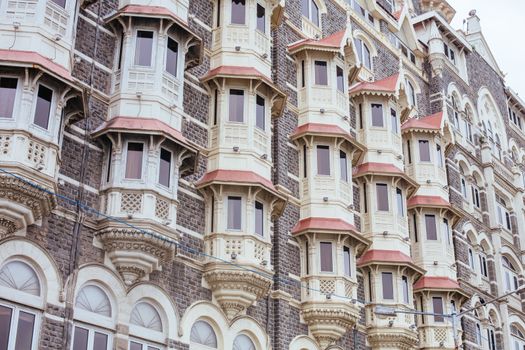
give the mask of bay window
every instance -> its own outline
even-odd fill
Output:
[[[333,272],[333,258],[332,243],[330,242],[320,242],[320,271],[323,272]]]
[[[427,240],[437,240],[437,236],[436,221],[435,215],[426,214],[425,217],[426,232],[427,236]]]
[[[391,118],[391,123],[392,133],[397,134],[399,133],[399,129],[397,115],[396,111],[393,109],[392,108],[390,112]]]
[[[176,77],[177,75],[178,53],[178,43],[170,37],[168,35],[167,44],[167,48],[166,59],[165,70],[172,75]]]
[[[244,25],[245,23],[246,1],[247,0],[232,0],[231,17],[231,23],[233,24],[237,24]]]
[[[436,157],[438,165],[441,168],[443,168],[444,164],[443,163],[443,156],[441,147],[438,143],[436,146]]]
[[[348,162],[346,153],[342,151],[340,151],[339,160],[340,158],[340,170],[341,174],[340,175],[342,180],[346,182],[348,182]]]
[[[264,207],[262,203],[257,201],[255,203],[255,233],[261,236],[264,236]]]
[[[387,184],[376,184],[377,204],[377,210],[380,211],[389,211],[388,191],[388,187]]]
[[[137,33],[135,52],[134,63],[137,66],[141,66],[150,67],[152,62],[153,42],[154,33],[151,31],[138,30]]]
[[[325,61],[315,61],[314,64],[314,68],[315,84],[317,85],[321,85],[325,86],[328,85],[328,81],[327,62]]]
[[[403,302],[406,304],[410,303],[409,302],[409,286],[408,277],[406,276],[402,276],[402,284],[403,298]]]
[[[397,210],[398,216],[403,217],[404,215],[404,203],[403,198],[402,191],[400,188],[396,188],[396,194]]]
[[[420,161],[425,162],[430,162],[430,152],[429,141],[427,140],[419,140],[419,149]]]
[[[317,147],[317,167],[318,169],[317,174],[320,175],[330,175],[330,151],[329,146],[325,146],[319,145]]]
[[[265,100],[262,96],[258,95],[256,95],[256,127],[262,130],[265,130]]]
[[[129,142],[127,151],[126,160],[126,168],[125,177],[128,179],[142,179],[142,165],[143,159],[144,143]]]
[[[48,128],[51,110],[51,106],[53,95],[53,91],[50,89],[42,85],[39,85],[35,110],[34,119],[33,123],[36,125],[46,129]]]
[[[351,275],[351,252],[349,247],[345,246],[343,248],[343,255],[344,271],[344,275],[350,277]]]
[[[265,9],[262,5],[258,4],[257,5],[257,23],[256,28],[263,33],[265,33],[266,22],[266,18]]]
[[[382,272],[381,277],[382,275],[382,295],[383,299],[388,300],[392,300],[394,299],[393,278],[393,274],[389,272]]]
[[[443,235],[446,237],[448,246],[449,245],[451,245],[452,241],[448,219],[444,218],[443,219]]]
[[[380,104],[373,104],[371,105],[372,113],[372,126],[377,127],[384,127],[383,116],[383,106]]]
[[[242,197],[230,196],[228,198],[228,207],[227,214],[228,212],[227,225],[228,230],[241,230],[242,226]]]
[[[337,87],[338,91],[343,92],[344,92],[344,72],[342,68],[338,66],[336,68],[336,73]]]
[[[244,90],[232,89],[231,88],[229,96],[229,122],[244,122]]]
[[[433,297],[432,300],[434,317],[434,322],[444,322],[443,309],[443,302],[441,297]]]
[[[12,118],[13,116],[16,94],[17,87],[18,83],[18,79],[14,78],[4,77],[0,77],[0,101],[3,101],[0,105],[0,118]]]
[[[171,152],[163,148],[161,148],[160,156],[159,169],[159,183],[164,186],[169,187],[170,186],[171,164],[171,160],[172,156]]]

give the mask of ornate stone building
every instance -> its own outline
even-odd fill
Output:
[[[493,303],[491,299],[518,290],[525,281],[522,246],[525,242],[525,102],[508,86],[484,38],[478,16],[472,10],[462,31],[450,26],[456,11],[444,0],[0,0],[0,350],[140,350],[185,349],[198,350],[452,349],[525,350],[525,293],[515,292]],[[465,311],[455,322],[448,315]]]

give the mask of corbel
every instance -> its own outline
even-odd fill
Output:
[[[38,81],[43,75],[44,74],[43,71],[39,71],[35,76],[31,82],[29,87],[33,92],[35,88]]]

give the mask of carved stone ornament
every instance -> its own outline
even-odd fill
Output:
[[[162,266],[168,264],[174,260],[176,248],[175,242],[163,238],[156,234],[150,234],[129,228],[107,228],[98,232],[97,236],[103,244],[107,255],[116,268],[127,285],[131,285],[142,279],[147,278],[150,273],[155,270],[161,270]]]
[[[341,338],[345,333],[353,328],[359,318],[359,306],[350,302],[330,300],[319,302],[307,302],[302,304],[301,309],[301,316],[308,325],[310,331],[324,350]]]
[[[223,264],[211,264],[205,269],[204,278],[211,287],[213,295],[230,320],[242,313],[257,300],[266,295],[269,291],[272,284],[272,279],[253,271],[249,271]]]
[[[7,236],[21,229],[50,214],[51,211],[57,204],[56,198],[52,195],[25,182],[13,176],[2,174],[0,178],[0,238]]]
[[[396,328],[392,328],[388,329],[384,328],[376,328],[368,332],[367,339],[372,349],[385,349],[408,350],[413,350],[418,348],[418,337],[416,332],[408,329]]]

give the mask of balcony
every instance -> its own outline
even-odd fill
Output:
[[[440,326],[436,325],[421,325],[418,329],[420,342],[418,347],[421,349],[434,349],[438,347],[442,349],[455,349],[454,339],[453,334],[453,330],[452,326],[444,325]]]
[[[392,344],[398,344],[396,348],[413,349],[418,347],[418,335],[415,326],[415,320],[414,315],[398,313],[394,316],[385,316],[376,314],[374,311],[378,305],[374,303],[370,303],[365,306],[365,313],[367,328],[367,339],[372,349],[392,348]],[[409,310],[405,304],[390,304],[387,306],[400,310]]]

